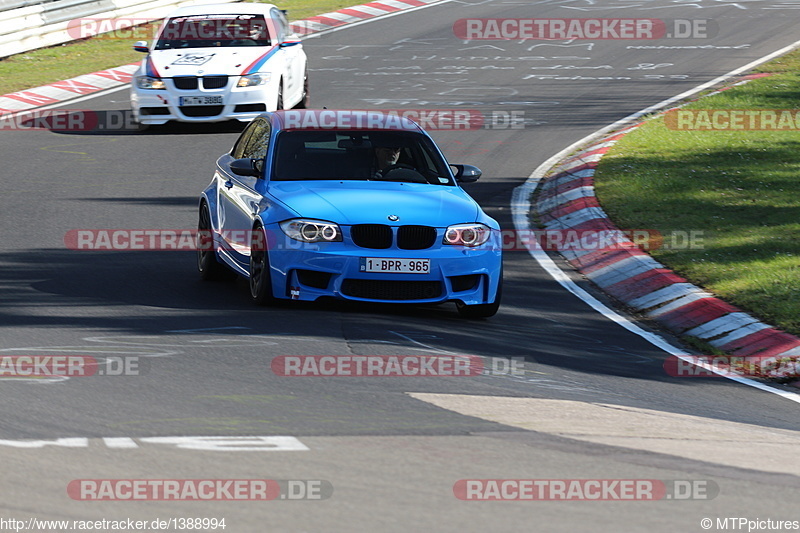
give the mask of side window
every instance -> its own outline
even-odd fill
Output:
[[[235,159],[240,159],[245,157],[243,154],[245,148],[251,136],[253,131],[256,126],[256,122],[252,122],[252,123],[248,125],[237,140],[231,151],[231,156]]]
[[[265,158],[269,146],[270,130],[270,126],[266,119],[255,119],[252,132],[245,146],[242,157],[261,160]]]
[[[271,17],[275,26],[276,36],[277,38],[276,42],[280,43],[284,42],[287,36],[290,32],[288,30],[289,25],[284,15],[280,10],[274,8],[270,11]]]

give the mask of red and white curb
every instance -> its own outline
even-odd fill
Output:
[[[132,76],[138,68],[139,62],[84,75],[47,85],[0,96],[0,119],[3,115],[16,113],[73,99],[82,96],[118,87],[130,83]],[[303,36],[320,33],[374,18],[385,16],[442,2],[447,0],[381,0],[381,1],[345,8],[332,12],[293,22],[292,27],[298,35]]]
[[[292,29],[301,36],[325,31],[345,25],[360,22],[365,20],[419,7],[442,2],[442,0],[383,0],[341,9],[337,11],[323,14],[292,23]]]
[[[139,64],[135,63],[128,65],[84,75],[47,85],[0,96],[0,115],[14,113],[54,104],[81,96],[120,86],[129,83]]]
[[[764,323],[685,280],[636,247],[630,240],[620,237],[621,245],[611,250],[588,251],[558,250],[568,262],[604,291],[675,333],[698,338],[727,353],[735,356],[784,357],[800,355],[800,339]],[[593,178],[599,160],[621,138],[632,130],[634,126],[596,142],[554,168],[551,174],[540,183],[540,192],[533,207],[546,229],[607,231],[618,230],[602,209],[594,193]]]

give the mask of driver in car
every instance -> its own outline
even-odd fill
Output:
[[[380,179],[384,177],[387,170],[398,165],[398,163],[401,151],[401,147],[385,146],[377,146],[374,148],[375,160],[375,171],[373,174],[373,179]]]

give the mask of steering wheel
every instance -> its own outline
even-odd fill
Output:
[[[386,168],[380,171],[382,176],[384,177],[390,172],[397,169],[404,169],[417,170],[412,166],[407,164],[401,163],[396,163],[386,167]]]
[[[380,179],[388,181],[419,183],[430,183],[427,179],[412,166],[407,164],[398,163],[389,166],[381,172],[381,177]]]

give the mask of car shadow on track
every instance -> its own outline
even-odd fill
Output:
[[[233,280],[214,282],[202,282],[196,269],[196,253],[192,251],[108,251],[69,249],[44,249],[18,253],[0,254],[0,277],[8,282],[0,289],[0,314],[5,315],[4,322],[9,325],[23,326],[49,323],[66,327],[91,323],[108,326],[117,321],[112,317],[82,317],[81,309],[127,306],[139,306],[167,309],[183,310],[190,315],[196,312],[229,312],[260,316],[262,322],[264,313],[298,313],[298,320],[307,311],[381,314],[408,317],[457,317],[454,305],[430,306],[395,305],[343,302],[336,300],[322,300],[318,302],[287,302],[271,307],[258,307],[249,300],[247,281],[240,277]],[[23,313],[20,308],[29,307],[43,309],[59,309],[58,316],[49,317]],[[75,235],[64,237],[70,249],[77,242]]]
[[[686,406],[681,400],[681,388],[731,385],[714,378],[677,379],[663,370],[666,353],[617,327],[573,298],[566,297],[557,283],[524,280],[517,264],[511,269],[509,297],[496,317],[486,320],[460,320],[452,303],[438,307],[369,305],[334,302],[305,303],[293,302],[275,307],[255,307],[249,300],[246,280],[206,283],[196,274],[194,252],[92,252],[58,249],[40,249],[0,253],[0,322],[10,337],[38,329],[64,337],[70,332],[98,331],[144,337],[210,329],[219,330],[220,342],[236,344],[238,338],[268,340],[274,336],[291,342],[291,338],[330,340],[332,345],[357,354],[366,349],[382,353],[458,354],[522,360],[527,374],[515,385],[485,383],[487,394],[535,396],[562,393],[572,399],[575,389],[590,395],[617,390],[609,378],[624,378],[627,391],[638,390],[647,397],[660,396],[671,401],[668,411],[702,415],[703,409]],[[614,392],[614,402],[638,407],[637,394]],[[782,427],[783,420],[764,420],[761,411],[754,418],[744,417],[744,422]]]

